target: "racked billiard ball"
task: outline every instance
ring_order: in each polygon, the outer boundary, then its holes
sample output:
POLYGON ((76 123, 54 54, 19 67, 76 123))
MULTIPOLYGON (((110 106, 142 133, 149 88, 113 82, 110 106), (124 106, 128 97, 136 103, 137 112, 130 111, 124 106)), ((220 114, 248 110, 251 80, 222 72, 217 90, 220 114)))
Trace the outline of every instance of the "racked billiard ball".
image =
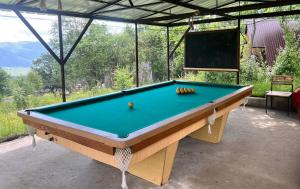
POLYGON ((185 93, 184 88, 180 88, 180 93, 183 94, 185 93))

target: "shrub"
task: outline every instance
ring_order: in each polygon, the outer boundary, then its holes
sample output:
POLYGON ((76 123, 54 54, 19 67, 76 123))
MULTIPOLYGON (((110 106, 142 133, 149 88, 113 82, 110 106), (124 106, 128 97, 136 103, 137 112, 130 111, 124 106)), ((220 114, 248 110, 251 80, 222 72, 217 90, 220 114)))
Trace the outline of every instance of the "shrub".
POLYGON ((180 77, 179 79, 181 79, 191 81, 196 81, 201 82, 199 81, 203 82, 204 80, 204 73, 202 72, 195 73, 193 72, 189 72, 185 74, 184 77, 180 77))
POLYGON ((118 67, 115 72, 114 77, 114 88, 120 90, 127 89, 125 88, 130 88, 134 86, 133 81, 133 77, 130 72, 129 69, 130 68, 124 67, 125 68, 118 67))
POLYGON ((4 70, 0 68, 0 99, 1 101, 1 97, 2 97, 9 94, 10 93, 8 85, 9 76, 4 70))
POLYGON ((205 72, 204 75, 205 81, 215 83, 232 84, 236 82, 236 75, 235 73, 225 72, 205 72))
POLYGON ((284 48, 279 50, 279 53, 277 57, 276 62, 274 69, 274 74, 279 75, 286 75, 299 76, 300 74, 300 58, 299 45, 300 47, 299 39, 297 39, 296 32, 292 29, 285 23, 282 24, 282 25, 284 32, 285 46, 284 48))
POLYGON ((28 88, 29 94, 33 94, 38 92, 42 89, 43 85, 42 78, 38 73, 39 72, 34 71, 30 71, 26 77, 27 86, 28 88))
POLYGON ((18 88, 13 91, 13 96, 14 102, 17 108, 19 109, 23 109, 27 107, 28 106, 27 97, 26 99, 26 94, 25 90, 21 88, 18 88))
POLYGON ((271 75, 271 68, 268 66, 264 66, 266 65, 265 63, 261 63, 256 61, 255 56, 251 55, 248 60, 243 59, 241 60, 240 69, 240 73, 241 83, 248 84, 248 83, 259 82, 257 81, 263 82, 269 79, 271 75))

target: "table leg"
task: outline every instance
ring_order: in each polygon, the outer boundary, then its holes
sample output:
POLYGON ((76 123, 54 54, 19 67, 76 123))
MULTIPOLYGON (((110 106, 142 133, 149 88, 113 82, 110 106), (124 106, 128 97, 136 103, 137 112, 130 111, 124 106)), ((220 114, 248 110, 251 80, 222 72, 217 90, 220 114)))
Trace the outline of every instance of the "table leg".
POLYGON ((265 109, 267 115, 268 107, 268 96, 266 96, 265 99, 265 109))
POLYGON ((273 107, 273 96, 270 96, 271 100, 271 110, 273 107))
POLYGON ((224 129, 227 121, 228 115, 230 113, 225 113, 225 114, 221 116, 216 119, 214 125, 211 126, 211 134, 208 133, 208 125, 205 126, 200 129, 199 130, 192 133, 189 136, 196 139, 208 142, 214 143, 218 143, 221 141, 223 134, 224 129))
POLYGON ((130 166, 128 172, 136 176, 144 179, 153 183, 157 185, 162 185, 168 182, 170 176, 174 161, 178 145, 179 142, 176 142, 162 150, 147 158, 140 162, 134 164, 130 166))
POLYGON ((288 99, 288 117, 290 113, 290 96, 288 99))

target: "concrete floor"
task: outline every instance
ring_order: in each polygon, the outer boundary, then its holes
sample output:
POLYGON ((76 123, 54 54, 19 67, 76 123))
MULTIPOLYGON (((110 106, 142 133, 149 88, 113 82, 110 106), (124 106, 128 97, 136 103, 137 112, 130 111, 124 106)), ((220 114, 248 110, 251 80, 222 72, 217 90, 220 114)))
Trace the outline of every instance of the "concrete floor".
MULTIPOLYGON (((152 189, 156 188, 169 189, 254 189, 300 189, 300 123, 295 116, 287 117, 285 113, 272 111, 267 116, 263 109, 247 108, 244 112, 240 109, 231 112, 222 142, 218 144, 211 144, 187 138, 181 141, 176 157, 170 181, 167 185, 160 187, 131 175, 126 176, 130 189, 152 189)), ((31 138, 27 137, 0 144, 0 189, 111 189, 120 189, 121 173, 116 169, 105 165, 46 141, 39 139, 35 151, 31 147, 31 138)))

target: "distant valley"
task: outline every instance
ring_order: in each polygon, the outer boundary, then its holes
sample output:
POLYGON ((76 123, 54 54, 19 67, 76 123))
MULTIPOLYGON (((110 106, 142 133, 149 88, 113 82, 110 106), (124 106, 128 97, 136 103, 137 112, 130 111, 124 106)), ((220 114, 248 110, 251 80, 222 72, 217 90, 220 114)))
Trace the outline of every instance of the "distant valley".
POLYGON ((32 64, 33 60, 37 59, 45 50, 43 46, 38 42, 19 42, 15 43, 5 42, 4 43, 0 43, 0 67, 1 67, 11 75, 14 76, 22 75, 26 74, 29 70, 32 64))

